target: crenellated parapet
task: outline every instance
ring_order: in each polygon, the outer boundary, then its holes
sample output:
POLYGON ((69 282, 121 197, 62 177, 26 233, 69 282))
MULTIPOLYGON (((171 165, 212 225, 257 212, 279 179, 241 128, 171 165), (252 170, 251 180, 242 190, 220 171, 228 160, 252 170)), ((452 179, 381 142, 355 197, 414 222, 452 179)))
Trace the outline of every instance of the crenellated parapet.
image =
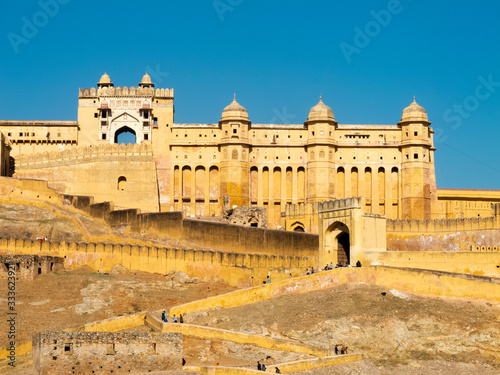
POLYGON ((174 95, 174 89, 162 88, 155 89, 152 87, 137 87, 131 86, 117 87, 109 86, 111 87, 87 88, 79 88, 79 98, 115 97, 149 97, 160 98, 173 99, 174 95))
POLYGON ((387 232, 398 232, 407 233, 411 232, 418 233, 447 232, 454 232, 480 230, 498 229, 499 228, 497 220, 493 217, 481 218, 444 219, 424 220, 387 220, 387 232))
POLYGON ((285 216, 289 217, 296 216, 300 216, 320 213, 333 210, 351 208, 361 208, 363 205, 362 201, 363 197, 348 197, 350 198, 345 198, 313 203, 308 203, 290 204, 286 205, 285 210, 285 216))
POLYGON ((79 162, 89 159, 104 157, 115 157, 132 156, 136 157, 145 156, 152 156, 152 147, 150 142, 143 142, 140 144, 106 144, 95 146, 91 146, 66 149, 68 150, 47 152, 31 155, 21 155, 16 158, 16 170, 35 168, 40 168, 54 163, 79 162))

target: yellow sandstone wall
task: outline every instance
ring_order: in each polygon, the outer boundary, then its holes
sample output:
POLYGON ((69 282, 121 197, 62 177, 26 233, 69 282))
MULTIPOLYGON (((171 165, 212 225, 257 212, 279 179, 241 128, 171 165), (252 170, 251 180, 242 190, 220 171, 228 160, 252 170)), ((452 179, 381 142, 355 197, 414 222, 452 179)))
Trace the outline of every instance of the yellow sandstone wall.
POLYGON ((277 280, 289 277, 289 273, 296 275, 313 265, 311 259, 305 257, 275 256, 182 249, 95 243, 56 243, 9 239, 1 238, 0 243, 0 252, 18 254, 40 254, 65 257, 65 268, 77 268, 86 264, 99 272, 109 272, 115 264, 120 264, 129 269, 153 273, 166 274, 172 270, 185 272, 189 275, 203 278, 220 277, 233 285, 251 286, 251 276, 255 277, 253 282, 258 283, 266 279, 267 273, 271 271, 271 278, 277 280))
MULTIPOLYGON (((482 246, 490 246, 493 244, 500 243, 500 216, 495 214, 495 216, 482 218, 455 219, 441 220, 387 220, 387 248, 390 250, 413 251, 457 251, 470 248, 470 244, 476 244, 482 246)), ((498 211, 498 207, 494 208, 498 211)))
POLYGON ((159 211, 159 203, 155 162, 150 144, 146 142, 139 145, 109 144, 99 146, 74 148, 69 150, 32 155, 22 155, 16 158, 15 177, 21 179, 48 180, 48 186, 62 193, 77 195, 92 195, 97 202, 112 200, 118 207, 138 208, 144 211, 155 212, 159 211))
POLYGON ((395 267, 404 267, 440 271, 465 274, 500 278, 500 252, 492 252, 451 251, 447 252, 439 251, 387 251, 374 253, 372 259, 379 264, 395 267))
POLYGON ((413 269, 402 269, 389 267, 378 266, 374 267, 348 268, 341 268, 264 285, 245 290, 237 291, 192 302, 174 307, 170 309, 170 316, 190 313, 215 308, 229 308, 259 302, 288 294, 300 294, 334 287, 347 283, 365 283, 383 286, 405 292, 434 297, 482 298, 494 301, 500 301, 500 283, 487 277, 448 274, 443 272, 413 269))

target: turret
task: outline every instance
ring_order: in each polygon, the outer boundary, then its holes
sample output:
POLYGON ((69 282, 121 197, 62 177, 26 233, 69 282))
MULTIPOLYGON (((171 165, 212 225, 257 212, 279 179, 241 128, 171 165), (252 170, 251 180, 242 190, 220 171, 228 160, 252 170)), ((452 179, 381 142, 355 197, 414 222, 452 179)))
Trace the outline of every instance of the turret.
POLYGON ((333 156, 335 153, 334 133, 337 125, 332 109, 323 103, 321 95, 319 102, 311 108, 307 119, 304 124, 308 130, 307 150, 308 154, 308 202, 314 203, 328 200, 335 197, 335 174, 328 172, 334 169, 334 163, 333 156))
POLYGON ((247 206, 249 202, 249 142, 248 135, 251 124, 248 115, 247 110, 237 102, 234 95, 232 103, 224 108, 219 125, 221 129, 222 137, 220 142, 222 159, 221 162, 221 196, 230 195, 230 206, 247 206))
POLYGON ((434 169, 433 156, 434 150, 432 138, 433 131, 429 126, 428 116, 424 108, 417 104, 414 98, 412 103, 404 109, 401 119, 398 125, 401 129, 402 177, 402 219, 430 219, 432 201, 436 199, 436 187, 434 169))

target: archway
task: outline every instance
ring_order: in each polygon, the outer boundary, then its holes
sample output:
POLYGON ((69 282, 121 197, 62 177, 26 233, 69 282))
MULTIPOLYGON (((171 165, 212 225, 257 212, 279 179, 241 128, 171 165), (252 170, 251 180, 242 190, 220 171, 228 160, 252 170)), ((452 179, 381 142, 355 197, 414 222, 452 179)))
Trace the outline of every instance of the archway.
MULTIPOLYGON (((329 226, 324 235, 324 256, 323 260, 329 263, 340 264, 350 263, 350 241, 349 228, 344 222, 336 221, 329 226)), ((323 267, 323 263, 319 266, 323 267)))
POLYGON ((343 232, 337 236, 337 240, 338 244, 337 249, 337 263, 342 265, 347 264, 345 263, 350 264, 350 246, 349 233, 345 232, 343 232))
POLYGON ((121 143, 128 144, 130 143, 135 144, 136 142, 136 132, 132 129, 127 126, 125 126, 116 131, 115 134, 114 143, 121 143))

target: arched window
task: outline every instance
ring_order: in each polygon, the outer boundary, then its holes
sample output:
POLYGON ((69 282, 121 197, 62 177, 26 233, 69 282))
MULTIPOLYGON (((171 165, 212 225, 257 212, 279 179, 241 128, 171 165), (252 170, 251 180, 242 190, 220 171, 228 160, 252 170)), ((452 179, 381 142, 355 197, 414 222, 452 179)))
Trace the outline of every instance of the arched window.
POLYGON ((238 152, 237 150, 233 150, 232 153, 232 158, 233 160, 237 160, 238 158, 238 152))
POLYGON ((115 136, 114 143, 123 143, 128 144, 130 143, 135 144, 136 142, 136 134, 134 130, 126 126, 123 127, 116 131, 115 136))
POLYGON ((126 190, 126 181, 127 183, 126 177, 122 176, 121 175, 118 179, 117 189, 120 190, 126 190))

